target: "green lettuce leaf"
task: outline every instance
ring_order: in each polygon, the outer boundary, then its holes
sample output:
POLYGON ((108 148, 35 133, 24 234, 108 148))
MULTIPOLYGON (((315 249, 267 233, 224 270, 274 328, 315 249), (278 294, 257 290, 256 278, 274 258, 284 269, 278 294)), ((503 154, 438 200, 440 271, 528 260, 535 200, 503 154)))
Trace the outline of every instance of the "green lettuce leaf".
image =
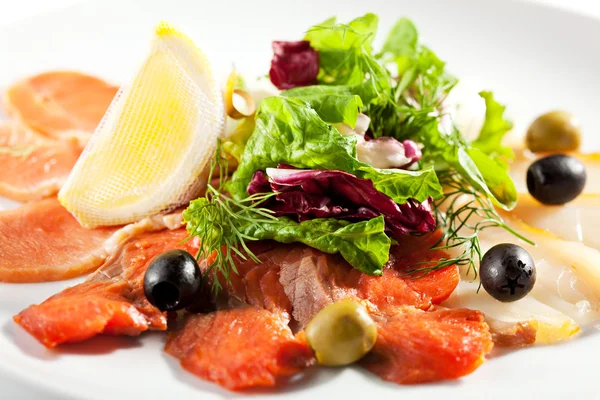
POLYGON ((441 132, 439 128, 439 122, 436 118, 427 123, 410 138, 424 144, 424 154, 421 164, 431 166, 437 171, 444 171, 452 169, 459 173, 462 178, 478 191, 493 200, 495 204, 507 210, 511 209, 515 206, 517 194, 514 182, 501 163, 478 149, 471 147, 460 133, 455 131, 449 134, 441 132))
POLYGON ((389 257, 389 251, 391 244, 391 240, 385 233, 385 223, 383 215, 369 220, 353 223, 347 221, 334 219, 314 219, 299 223, 284 217, 279 217, 276 221, 259 224, 248 224, 240 228, 241 232, 260 241, 269 239, 284 243, 300 242, 323 252, 331 254, 339 253, 354 267, 365 273, 372 275, 381 275, 383 268, 389 257))
MULTIPOLYGON (((399 106, 406 105, 407 97, 412 102, 416 101, 422 109, 439 106, 447 94, 458 83, 457 79, 445 71, 445 63, 429 48, 419 43, 419 37, 417 29, 409 19, 400 18, 390 32, 378 56, 387 64, 392 63, 396 65, 399 80, 394 92, 394 97, 399 106)), ((393 136, 388 129, 387 136, 393 136)))
POLYGON ((369 13, 346 24, 339 24, 335 17, 314 26, 308 30, 304 39, 310 41, 312 47, 319 51, 319 59, 320 71, 318 77, 319 82, 330 85, 354 85, 362 83, 365 79, 366 66, 364 60, 365 55, 370 54, 372 42, 375 36, 378 25, 378 16, 369 13))
POLYGON ((322 120, 328 123, 345 123, 354 128, 360 109, 363 105, 363 101, 359 95, 354 94, 351 86, 330 86, 317 85, 313 86, 301 87, 282 92, 282 96, 298 98, 305 101, 315 110, 322 120))
POLYGON ((387 38, 382 47, 382 53, 389 53, 398 56, 404 55, 411 56, 415 55, 417 52, 419 37, 418 32, 412 21, 406 18, 400 18, 392 28, 387 38))
POLYGON ((399 204, 405 203, 408 197, 423 201, 430 196, 438 198, 442 190, 433 170, 413 171, 395 170, 379 170, 359 161, 356 157, 356 139, 351 136, 343 136, 332 126, 324 122, 308 103, 298 98, 272 97, 262 101, 256 116, 256 129, 248 141, 240 163, 229 184, 228 190, 234 198, 240 200, 248 196, 247 187, 255 171, 286 164, 299 168, 341 170, 366 179, 371 179, 378 190, 394 199, 399 204))
POLYGON ((514 158, 514 154, 511 148, 502 145, 502 141, 506 133, 511 130, 513 126, 512 122, 504 118, 505 107, 495 100, 492 92, 487 91, 483 91, 478 94, 485 100, 486 107, 485 120, 477 139, 472 142, 472 146, 493 157, 499 156, 510 159, 514 158))
POLYGON ((489 193, 491 192, 492 198, 496 200, 496 204, 507 210, 510 210, 515 207, 517 200, 517 191, 514 182, 508 173, 505 165, 486 154, 480 150, 475 148, 467 149, 468 155, 471 159, 480 173, 485 183, 485 188, 480 191, 489 193))
POLYGON ((443 192, 436 173, 433 168, 429 168, 417 171, 403 171, 384 169, 377 169, 369 166, 360 168, 358 174, 363 178, 371 180, 375 188, 393 199, 397 204, 405 204, 410 197, 420 202, 424 201, 429 197, 436 199, 443 197, 443 192))
POLYGON ((233 197, 240 200, 248 196, 247 187, 254 173, 258 170, 263 170, 269 167, 276 167, 281 163, 291 165, 299 168, 322 169, 337 169, 352 173, 360 163, 356 158, 356 138, 349 136, 343 136, 332 126, 324 122, 315 111, 303 100, 294 98, 272 97, 262 100, 256 115, 256 128, 247 143, 238 168, 233 175, 228 188, 233 197))

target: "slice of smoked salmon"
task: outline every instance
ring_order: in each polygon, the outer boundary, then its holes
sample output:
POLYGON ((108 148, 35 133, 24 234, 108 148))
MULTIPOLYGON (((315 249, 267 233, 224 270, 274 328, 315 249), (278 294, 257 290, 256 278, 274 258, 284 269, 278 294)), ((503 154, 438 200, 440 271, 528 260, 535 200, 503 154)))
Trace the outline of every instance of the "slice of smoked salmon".
POLYGON ((378 336, 376 344, 372 351, 361 361, 361 365, 386 380, 402 384, 411 384, 459 378, 472 372, 485 361, 485 357, 491 350, 493 346, 492 338, 482 312, 463 309, 437 309, 429 311, 423 311, 413 308, 407 308, 393 315, 381 316, 377 318, 378 328, 378 336))
MULTIPOLYGON (((368 301, 381 311, 409 305, 426 310, 448 297, 459 283, 459 275, 457 266, 451 266, 420 278, 407 274, 407 269, 414 264, 414 260, 392 250, 392 257, 382 276, 369 276, 353 268, 339 256, 325 254, 308 247, 302 247, 285 254, 285 258, 278 261, 281 266, 280 281, 293 306, 293 315, 302 327, 306 325, 315 314, 327 305, 347 297, 353 297, 368 301)), ((420 261, 437 261, 444 253, 429 251, 429 247, 419 250, 418 246, 413 246, 412 256, 420 261)))
POLYGON ((292 310, 292 306, 279 280, 279 268, 278 259, 293 249, 294 246, 278 244, 275 242, 261 241, 247 244, 260 263, 257 263, 250 259, 244 260, 237 256, 234 257, 237 273, 231 272, 228 280, 219 274, 219 281, 226 290, 230 306, 235 307, 242 303, 265 309, 278 314, 289 321, 292 310))
POLYGON ((36 200, 54 195, 60 190, 81 152, 80 147, 73 141, 44 141, 20 125, 13 123, 0 124, 0 187, 0 195, 21 202, 36 200))
POLYGON ((275 311, 282 311, 291 314, 300 327, 305 326, 319 310, 332 303, 348 297, 366 300, 381 311, 409 305, 425 310, 447 298, 455 289, 460 279, 457 266, 451 266, 431 273, 421 277, 417 274, 408 274, 407 270, 418 262, 433 262, 448 255, 439 251, 430 251, 431 241, 423 236, 423 241, 413 240, 410 253, 397 246, 393 247, 389 265, 385 268, 382 277, 366 275, 353 268, 341 256, 325 254, 307 246, 296 244, 287 245, 270 242, 249 243, 250 248, 262 263, 258 264, 250 259, 246 260, 233 257, 239 274, 231 273, 228 282, 221 277, 221 284, 225 287, 234 306, 241 302, 275 311))
POLYGON ((104 282, 98 282, 84 283, 68 289, 52 297, 41 304, 29 307, 13 318, 15 321, 46 347, 51 348, 62 343, 73 343, 83 341, 98 334, 127 335, 134 336, 149 329, 150 324, 145 314, 139 311, 127 295, 129 287, 126 281, 119 279, 115 279, 104 282))
POLYGON ((184 229, 147 233, 129 241, 104 265, 84 282, 54 295, 39 305, 30 306, 13 319, 45 346, 52 347, 62 343, 79 342, 99 334, 124 335, 135 336, 148 329, 161 330, 166 329, 166 316, 148 302, 143 292, 143 276, 150 262, 157 254, 175 248, 182 248, 192 251, 191 242, 180 244, 188 236, 184 229))
POLYGON ((202 378, 216 383, 230 390, 237 390, 255 387, 275 386, 278 377, 293 375, 315 362, 313 354, 304 339, 293 335, 284 318, 275 313, 254 307, 215 311, 209 314, 198 314, 189 316, 182 329, 170 334, 165 348, 166 352, 181 360, 183 368, 202 378))
POLYGON ((56 71, 44 73, 30 77, 16 83, 5 92, 4 99, 4 105, 9 115, 16 119, 26 127, 49 137, 56 139, 75 138, 82 144, 86 143, 107 110, 118 89, 100 79, 81 73, 69 71, 56 71))
POLYGON ((42 282, 67 279, 83 275, 96 269, 111 255, 116 253, 127 240, 144 232, 178 227, 181 223, 180 214, 148 218, 136 223, 121 227, 100 228, 91 230, 81 227, 68 211, 62 207, 56 199, 47 199, 30 203, 12 210, 0 211, 0 282, 42 282))

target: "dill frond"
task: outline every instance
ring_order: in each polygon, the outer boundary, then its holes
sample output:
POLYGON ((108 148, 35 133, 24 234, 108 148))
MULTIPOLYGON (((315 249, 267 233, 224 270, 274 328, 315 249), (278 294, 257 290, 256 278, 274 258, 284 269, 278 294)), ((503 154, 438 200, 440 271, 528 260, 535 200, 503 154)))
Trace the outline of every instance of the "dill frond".
POLYGON ((219 141, 215 155, 211 163, 209 178, 210 183, 217 170, 219 174, 219 184, 217 188, 208 183, 205 196, 191 202, 189 206, 183 213, 189 235, 187 239, 198 238, 199 242, 199 249, 195 258, 207 260, 210 264, 205 273, 205 277, 212 274, 212 288, 215 295, 222 289, 219 274, 229 283, 231 272, 238 274, 234 260, 234 255, 244 260, 251 259, 256 262, 261 262, 247 246, 246 241, 257 240, 243 233, 241 227, 251 225, 271 222, 276 219, 271 210, 259 206, 276 193, 256 194, 238 202, 226 195, 224 190, 228 177, 228 167, 227 160, 223 153, 221 141, 219 141))
MULTIPOLYGON (((483 256, 478 234, 485 229, 495 227, 504 229, 516 237, 534 246, 536 244, 507 225, 495 209, 491 199, 475 190, 456 173, 451 171, 438 172, 439 181, 445 189, 444 196, 435 203, 435 208, 438 225, 443 230, 443 234, 437 242, 432 246, 431 250, 448 250, 457 249, 459 254, 454 257, 440 259, 436 264, 412 268, 408 273, 423 276, 433 271, 445 268, 452 265, 467 266, 467 276, 473 273, 473 281, 478 277, 477 267, 483 256)), ((431 264, 430 261, 416 264, 431 264)))

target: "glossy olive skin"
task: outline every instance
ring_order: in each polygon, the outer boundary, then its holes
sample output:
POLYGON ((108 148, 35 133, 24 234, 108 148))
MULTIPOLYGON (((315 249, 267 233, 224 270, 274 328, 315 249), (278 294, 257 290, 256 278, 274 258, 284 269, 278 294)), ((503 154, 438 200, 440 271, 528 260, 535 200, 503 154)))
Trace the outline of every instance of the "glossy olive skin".
POLYGON ((527 172, 527 185, 529 193, 537 200, 542 203, 548 205, 561 205, 571 201, 581 194, 585 186, 587 176, 585 167, 582 162, 571 156, 560 154, 556 154, 539 159, 530 165, 527 172))
POLYGON ((518 300, 526 296, 532 289, 536 280, 536 270, 534 262, 529 253, 524 249, 517 245, 505 243, 496 245, 486 252, 481 262, 479 271, 481 283, 485 290, 493 297, 502 302, 510 302, 518 300))
POLYGON ((341 366, 350 364, 359 360, 371 350, 377 340, 377 328, 364 305, 350 299, 346 299, 330 305, 321 310, 306 327, 305 331, 308 343, 315 353, 318 362, 323 365, 330 366, 341 366))
POLYGON ((530 126, 526 135, 526 142, 527 148, 534 152, 566 152, 578 150, 581 145, 581 128, 577 119, 571 114, 565 111, 552 111, 538 117, 530 126))
POLYGON ((144 289, 145 295, 150 303, 162 311, 176 311, 184 308, 192 304, 197 294, 200 292, 202 284, 202 277, 200 269, 194 257, 186 251, 180 250, 172 250, 161 254, 154 258, 150 264, 144 277, 144 289))

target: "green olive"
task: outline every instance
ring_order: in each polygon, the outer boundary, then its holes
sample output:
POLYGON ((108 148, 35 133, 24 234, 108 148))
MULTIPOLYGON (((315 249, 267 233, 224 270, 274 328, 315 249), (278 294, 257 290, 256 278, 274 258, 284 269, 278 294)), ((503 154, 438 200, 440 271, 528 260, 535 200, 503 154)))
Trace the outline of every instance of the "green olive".
POLYGON ((565 152, 578 150, 581 144, 581 129, 578 120, 571 114, 565 111, 552 111, 538 117, 530 126, 527 132, 526 139, 526 144, 528 149, 534 152, 565 152))
POLYGON ((308 343, 315 353, 318 362, 323 365, 330 366, 340 366, 347 365, 359 360, 371 350, 377 340, 377 328, 364 305, 349 299, 345 299, 330 305, 322 309, 310 322, 306 328, 306 335, 308 343))

